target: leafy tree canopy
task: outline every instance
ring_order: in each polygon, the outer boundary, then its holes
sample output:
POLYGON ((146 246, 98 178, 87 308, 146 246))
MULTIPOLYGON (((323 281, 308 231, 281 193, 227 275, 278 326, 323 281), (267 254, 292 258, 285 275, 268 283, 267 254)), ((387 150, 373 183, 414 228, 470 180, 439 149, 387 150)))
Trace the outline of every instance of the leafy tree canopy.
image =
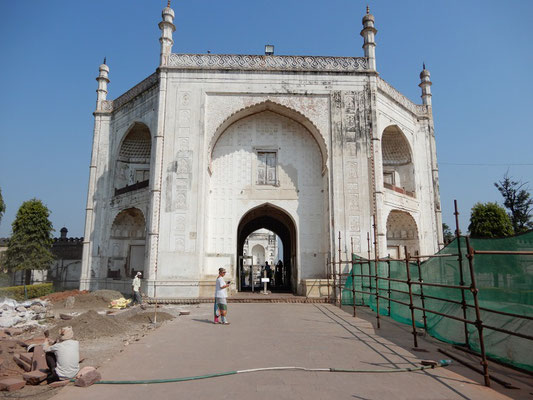
POLYGON ((51 234, 53 230, 52 224, 49 219, 50 212, 46 206, 38 199, 33 199, 23 203, 19 209, 12 225, 12 235, 8 244, 8 248, 5 253, 5 267, 11 271, 24 270, 29 271, 35 269, 45 269, 49 268, 54 259, 51 249, 53 241, 51 234))
POLYGON ((511 221, 514 231, 516 234, 524 232, 533 227, 533 223, 531 214, 533 207, 533 200, 527 190, 527 182, 515 181, 506 173, 501 181, 494 183, 494 184, 504 198, 504 205, 508 210, 511 221))
POLYGON ((442 223, 443 233, 444 244, 446 245, 450 243, 454 240, 455 236, 452 232, 450 228, 446 223, 442 223))
POLYGON ((1 222, 3 215, 6 209, 5 203, 2 196, 1 189, 0 187, 0 222, 1 222))
POLYGON ((495 238, 509 236, 513 235, 513 228, 509 216, 506 214, 505 209, 494 202, 490 202, 486 203, 476 203, 471 210, 470 224, 468 228, 470 232, 471 237, 480 238, 495 238))

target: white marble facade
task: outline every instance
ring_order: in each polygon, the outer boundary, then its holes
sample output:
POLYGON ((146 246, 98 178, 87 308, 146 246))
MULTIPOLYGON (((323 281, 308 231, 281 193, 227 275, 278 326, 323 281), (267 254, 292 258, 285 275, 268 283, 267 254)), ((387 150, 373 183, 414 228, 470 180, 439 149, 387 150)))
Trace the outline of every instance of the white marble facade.
POLYGON ((194 54, 171 53, 174 11, 167 7, 163 11, 160 66, 155 73, 115 100, 107 100, 108 65, 100 65, 88 198, 81 289, 121 288, 134 270, 143 270, 147 295, 165 298, 211 297, 212 283, 219 267, 225 267, 235 281, 245 235, 261 227, 275 232, 282 240, 291 268, 291 291, 300 294, 305 280, 325 278, 327 256, 338 253, 338 236, 340 231, 343 258, 352 250, 365 257, 368 253, 368 236, 373 243, 373 215, 377 225, 378 252, 383 256, 407 246, 409 252, 435 253, 442 243, 441 219, 429 73, 425 68, 421 75, 422 105, 414 104, 376 74, 374 17, 367 13, 363 19, 364 57, 319 57, 194 54))

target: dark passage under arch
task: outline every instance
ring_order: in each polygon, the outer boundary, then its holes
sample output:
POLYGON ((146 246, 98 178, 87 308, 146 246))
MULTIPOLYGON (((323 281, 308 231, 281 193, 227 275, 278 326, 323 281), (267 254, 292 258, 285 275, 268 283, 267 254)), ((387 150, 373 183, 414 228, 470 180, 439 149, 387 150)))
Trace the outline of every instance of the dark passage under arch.
MULTIPOLYGON (((237 255, 237 261, 243 254, 243 248, 246 238, 255 231, 263 228, 271 231, 278 235, 283 244, 283 266, 286 276, 290 277, 283 287, 277 289, 284 291, 295 291, 297 281, 296 258, 296 227, 291 217, 284 211, 268 203, 248 211, 242 218, 238 226, 237 255)), ((238 268, 237 275, 237 279, 241 279, 240 272, 242 268, 238 268)))

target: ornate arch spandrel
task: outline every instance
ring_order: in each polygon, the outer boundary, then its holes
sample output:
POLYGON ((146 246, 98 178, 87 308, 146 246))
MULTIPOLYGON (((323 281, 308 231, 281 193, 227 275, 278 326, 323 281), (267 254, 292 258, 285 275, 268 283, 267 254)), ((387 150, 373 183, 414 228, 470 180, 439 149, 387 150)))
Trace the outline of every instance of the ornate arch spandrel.
POLYGON ((314 123, 302 113, 294 109, 270 100, 266 100, 249 106, 244 107, 236 111, 226 118, 216 129, 210 138, 208 146, 208 170, 210 174, 212 170, 212 153, 219 139, 228 128, 239 120, 264 111, 270 111, 293 120, 303 126, 312 136, 318 145, 322 158, 322 174, 326 172, 328 155, 326 142, 322 134, 314 123))

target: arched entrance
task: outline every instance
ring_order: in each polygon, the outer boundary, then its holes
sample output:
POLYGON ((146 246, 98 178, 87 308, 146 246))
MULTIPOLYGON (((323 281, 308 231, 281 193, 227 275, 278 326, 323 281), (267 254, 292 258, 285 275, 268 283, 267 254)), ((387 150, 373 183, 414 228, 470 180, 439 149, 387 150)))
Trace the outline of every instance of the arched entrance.
POLYGON ((416 254, 420 249, 419 237, 417 225, 413 217, 409 213, 398 210, 391 210, 387 219, 387 250, 389 255, 393 258, 402 258, 406 256, 405 249, 411 254, 416 254))
MULTIPOLYGON (((277 282, 276 287, 272 288, 274 290, 291 292, 296 290, 296 283, 298 283, 296 257, 296 240, 297 234, 295 225, 291 217, 283 210, 268 203, 266 203, 247 212, 242 218, 238 226, 237 239, 237 260, 242 260, 243 252, 243 248, 246 238, 252 233, 263 228, 273 232, 278 235, 283 244, 283 248, 282 271, 280 271, 284 279, 277 282)), ((242 268, 237 268, 237 279, 242 281, 245 278, 242 275, 242 268)), ((239 267, 243 266, 240 263, 239 267)))

